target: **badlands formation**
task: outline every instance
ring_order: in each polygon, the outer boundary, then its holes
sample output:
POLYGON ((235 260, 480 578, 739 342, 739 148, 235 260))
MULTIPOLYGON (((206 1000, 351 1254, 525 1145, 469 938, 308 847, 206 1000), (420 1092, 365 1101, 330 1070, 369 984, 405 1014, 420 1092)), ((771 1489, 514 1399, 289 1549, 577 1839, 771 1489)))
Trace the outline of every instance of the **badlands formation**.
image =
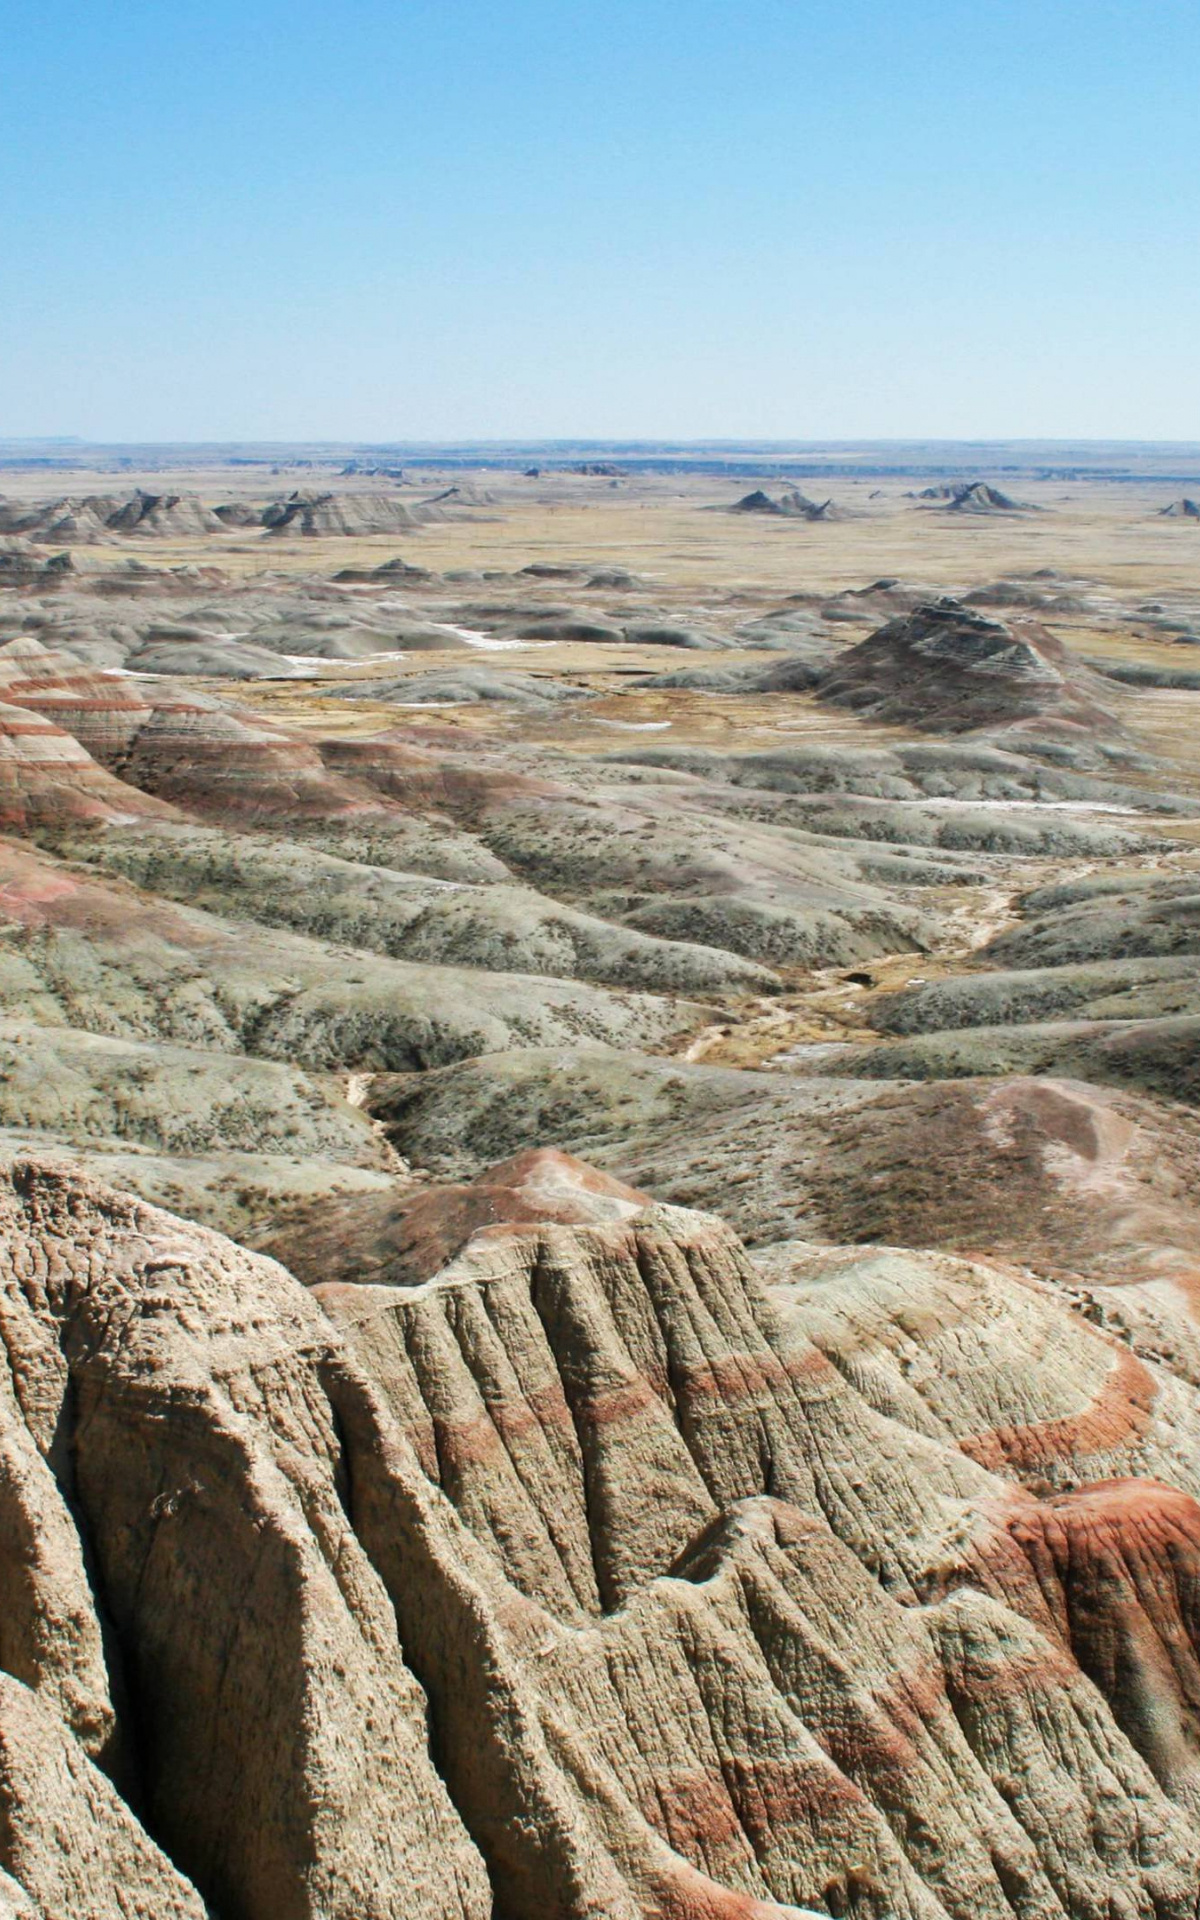
POLYGON ((430 471, 363 459, 0 475, 0 1393, 0 1915, 46 1920, 1198 1920, 1200 1894, 1200 552, 1180 473, 1056 477, 1028 467, 832 473, 532 454, 503 469, 430 471))

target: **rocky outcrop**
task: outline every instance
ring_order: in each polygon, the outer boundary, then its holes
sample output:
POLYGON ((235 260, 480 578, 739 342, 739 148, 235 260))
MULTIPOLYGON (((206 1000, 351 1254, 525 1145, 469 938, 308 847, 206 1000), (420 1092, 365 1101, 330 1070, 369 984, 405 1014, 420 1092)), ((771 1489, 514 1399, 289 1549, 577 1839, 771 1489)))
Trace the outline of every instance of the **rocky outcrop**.
POLYGON ((481 1917, 487 1910, 483 1872, 427 1756, 422 1696, 399 1656, 389 1599, 348 1527, 339 1487, 337 1419, 317 1380, 330 1338, 287 1277, 224 1243, 62 1175, 25 1165, 7 1182, 2 1223, 15 1263, 3 1300, 3 1330, 29 1438, 66 1483, 80 1538, 104 1599, 108 1662, 129 1702, 127 1739, 144 1819, 212 1902, 225 1911, 262 1916, 428 1914, 481 1917))
POLYGON ((799 1313, 809 1337, 880 1414, 956 1446, 981 1465, 1040 1494, 1057 1496, 1096 1483, 1135 1481, 1140 1486, 1163 1480, 1191 1496, 1180 1504, 1191 1511, 1200 1487, 1190 1436, 1198 1408, 1195 1389, 1133 1354, 1115 1334, 1082 1324, 1072 1298, 1000 1263, 878 1248, 822 1248, 784 1245, 762 1253, 760 1267, 799 1313))
POLYGON ((729 510, 745 513, 780 513, 779 503, 762 489, 756 489, 736 501, 729 510))
POLYGON ((428 569, 420 567, 398 556, 373 567, 351 567, 340 570, 333 575, 335 583, 371 584, 386 587, 425 584, 436 578, 435 574, 428 569))
POLYGON ((1194 1814, 1200 1809, 1200 1744, 1196 1719, 1200 1693, 1197 1562, 1200 1545, 1200 1507, 1172 1486, 1144 1477, 1089 1486, 1041 1504, 1035 1512, 1013 1520, 1011 1528, 1057 1615, 1075 1659, 1106 1696, 1118 1721, 1170 1795, 1194 1814))
MULTIPOLYGON (((711 1217, 656 1208, 567 1162, 545 1158, 495 1170, 490 1193, 520 1198, 521 1220, 488 1219, 486 1199, 426 1196, 427 1231, 410 1239, 403 1285, 351 1275, 304 1288, 278 1265, 52 1166, 19 1160, 0 1184, 0 1225, 11 1253, 0 1309, 13 1386, 6 1427, 26 1466, 0 1480, 0 1513, 20 1567, 48 1567, 73 1599, 53 1647, 0 1689, 0 1863, 40 1911, 74 1911, 199 1914, 199 1897, 247 1920, 482 1918, 776 1920, 799 1906, 858 1920, 1194 1919, 1200 1855, 1188 1784, 1198 1510, 1181 1488, 1038 1499, 1002 1436, 1024 1415, 1065 1434, 1070 1388, 1049 1360, 1034 1392, 1004 1355, 1003 1316, 1027 1308, 1057 1325, 1085 1403, 1120 1363, 1120 1344, 1019 1282, 1000 1283, 961 1353, 952 1330, 980 1282, 934 1269, 883 1299, 840 1270, 770 1289, 711 1217), (946 1342, 938 1416, 896 1360, 918 1302, 946 1342), (50 1877, 48 1835, 68 1802, 73 1840, 50 1877), (1111 1579, 1104 1533, 1127 1542, 1111 1579), (100 1739, 111 1787, 84 1751, 100 1739), (115 1862, 129 1904, 109 1908, 115 1862)), ((1196 1433, 1193 1398, 1182 1387, 1154 1413, 1162 1435, 1196 1433)), ((7 1632, 37 1618, 34 1589, 12 1589, 7 1632)))
POLYGON ((0 1913, 24 1920, 154 1920, 205 1920, 206 1904, 151 1839, 112 1786, 52 1710, 41 1704, 36 1694, 6 1672, 0 1676, 0 1913))

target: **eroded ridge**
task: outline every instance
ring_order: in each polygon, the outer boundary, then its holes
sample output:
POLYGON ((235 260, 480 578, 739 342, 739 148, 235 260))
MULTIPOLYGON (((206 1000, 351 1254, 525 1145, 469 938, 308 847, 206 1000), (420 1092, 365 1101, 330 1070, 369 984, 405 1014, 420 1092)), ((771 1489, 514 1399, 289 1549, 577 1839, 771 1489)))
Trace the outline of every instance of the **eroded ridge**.
POLYGON ((714 1218, 660 1206, 559 1156, 536 1156, 471 1190, 420 1194, 403 1283, 333 1274, 308 1288, 276 1262, 47 1162, 15 1161, 0 1188, 7 1419, 2 1518, 7 1537, 0 1861, 40 1911, 64 1911, 65 1886, 94 1913, 398 1916, 763 1916, 800 1905, 853 1916, 1195 1915, 1200 1856, 1193 1806, 1200 1510, 1184 1486, 1098 1476, 1181 1467, 1198 1426, 1194 1393, 1023 1278, 942 1258, 896 1255, 885 1282, 811 1249, 770 1286, 714 1218), (903 1348, 917 1314, 959 1357, 925 1393, 906 1377, 903 1348), (1004 1359, 1004 1337, 1033 1315, 1045 1350, 1075 1356, 1032 1382, 1004 1359), (1018 1429, 1098 1483, 1044 1497, 1018 1429), (97 1861, 121 1862, 119 1896, 97 1861))

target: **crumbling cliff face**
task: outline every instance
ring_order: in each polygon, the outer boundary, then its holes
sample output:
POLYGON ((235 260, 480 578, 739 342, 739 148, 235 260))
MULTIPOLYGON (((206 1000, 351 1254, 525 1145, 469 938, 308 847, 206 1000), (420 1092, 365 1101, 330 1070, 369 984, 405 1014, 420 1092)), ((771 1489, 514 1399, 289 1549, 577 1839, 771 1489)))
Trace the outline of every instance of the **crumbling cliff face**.
POLYGON ((343 1260, 295 1235, 288 1268, 45 1160, 18 1157, 0 1179, 3 1464, 0 1470, 0 1910, 51 1916, 230 1916, 232 1920, 637 1920, 767 1920, 795 1907, 858 1920, 1184 1920, 1200 1911, 1200 1519, 1197 1391, 1018 1273, 935 1256, 779 1248, 758 1265, 712 1216, 659 1206, 560 1155, 529 1155, 470 1189, 418 1192, 409 1231, 367 1209, 385 1239, 373 1261, 352 1237, 343 1260))

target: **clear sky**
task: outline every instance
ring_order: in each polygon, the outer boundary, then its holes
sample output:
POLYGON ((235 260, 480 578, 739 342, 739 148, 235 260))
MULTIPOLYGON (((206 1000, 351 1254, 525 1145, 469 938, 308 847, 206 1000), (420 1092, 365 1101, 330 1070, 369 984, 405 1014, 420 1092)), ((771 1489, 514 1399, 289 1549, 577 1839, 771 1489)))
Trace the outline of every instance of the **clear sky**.
POLYGON ((62 0, 40 8, 10 0, 0 40, 0 435, 75 434, 96 439, 595 437, 1200 437, 1200 7, 1195 0, 379 0, 62 0))

